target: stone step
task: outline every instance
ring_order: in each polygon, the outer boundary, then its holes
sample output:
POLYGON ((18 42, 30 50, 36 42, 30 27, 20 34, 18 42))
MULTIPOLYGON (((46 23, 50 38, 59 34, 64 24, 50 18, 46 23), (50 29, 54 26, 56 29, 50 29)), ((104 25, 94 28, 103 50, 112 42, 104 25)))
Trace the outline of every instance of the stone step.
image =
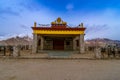
POLYGON ((47 52, 48 56, 54 58, 52 57, 59 58, 64 58, 69 57, 75 52, 73 51, 49 51, 47 52))

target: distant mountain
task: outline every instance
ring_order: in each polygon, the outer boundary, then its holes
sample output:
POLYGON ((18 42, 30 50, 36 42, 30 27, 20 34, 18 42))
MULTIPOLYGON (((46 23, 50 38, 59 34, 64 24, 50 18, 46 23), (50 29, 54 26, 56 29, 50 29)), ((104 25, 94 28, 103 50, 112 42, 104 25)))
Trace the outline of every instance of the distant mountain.
POLYGON ((10 38, 15 38, 16 36, 20 37, 29 36, 31 38, 32 38, 32 34, 20 33, 22 34, 10 34, 4 35, 0 35, 0 41, 9 39, 10 38))
POLYGON ((5 40, 1 40, 0 43, 0 45, 32 45, 32 38, 28 36, 22 36, 24 37, 15 36, 17 37, 12 37, 5 40))
POLYGON ((92 41, 97 42, 95 41, 100 42, 104 42, 111 43, 109 42, 116 43, 120 43, 120 41, 118 40, 113 40, 106 38, 96 38, 94 39, 87 40, 85 41, 91 42, 92 41))
MULTIPOLYGON (((33 41, 32 37, 25 35, 26 36, 21 35, 23 36, 16 36, 9 38, 5 40, 1 40, 0 43, 0 45, 32 45, 32 39, 33 41)), ((87 46, 94 46, 98 45, 101 46, 112 45, 116 45, 120 47, 120 41, 118 40, 113 40, 106 38, 96 38, 94 39, 86 40, 85 43, 87 46)))
POLYGON ((88 40, 85 41, 86 45, 87 45, 91 46, 89 45, 94 46, 96 45, 103 46, 111 45, 115 46, 116 45, 120 47, 120 41, 118 40, 113 40, 106 38, 97 38, 88 40))

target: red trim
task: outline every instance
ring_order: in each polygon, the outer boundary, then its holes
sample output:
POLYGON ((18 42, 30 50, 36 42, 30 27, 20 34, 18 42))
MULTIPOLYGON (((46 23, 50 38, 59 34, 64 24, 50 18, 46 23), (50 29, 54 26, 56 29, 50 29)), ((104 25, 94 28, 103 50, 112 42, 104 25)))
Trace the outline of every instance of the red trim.
POLYGON ((66 24, 53 24, 52 23, 51 28, 66 28, 66 24))
POLYGON ((78 30, 83 31, 87 28, 66 28, 62 27, 58 28, 53 27, 55 28, 47 27, 32 27, 33 30, 75 30, 80 31, 78 30))

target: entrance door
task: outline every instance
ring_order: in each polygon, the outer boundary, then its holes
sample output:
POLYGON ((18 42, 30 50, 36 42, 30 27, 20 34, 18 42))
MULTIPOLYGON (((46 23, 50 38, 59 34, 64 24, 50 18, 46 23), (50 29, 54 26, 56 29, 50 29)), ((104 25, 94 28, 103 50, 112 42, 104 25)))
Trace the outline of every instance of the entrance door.
POLYGON ((54 39, 53 42, 53 49, 56 50, 64 50, 64 40, 60 39, 54 39))

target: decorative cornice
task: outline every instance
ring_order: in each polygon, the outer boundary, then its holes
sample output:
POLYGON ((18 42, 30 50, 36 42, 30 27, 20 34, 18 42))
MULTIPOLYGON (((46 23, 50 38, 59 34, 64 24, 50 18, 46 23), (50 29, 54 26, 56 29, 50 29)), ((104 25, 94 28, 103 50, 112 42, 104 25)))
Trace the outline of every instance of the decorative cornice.
POLYGON ((33 30, 59 30, 59 31, 63 30, 74 31, 72 30, 77 31, 83 31, 87 28, 61 28, 63 27, 57 28, 45 27, 32 27, 33 30))

